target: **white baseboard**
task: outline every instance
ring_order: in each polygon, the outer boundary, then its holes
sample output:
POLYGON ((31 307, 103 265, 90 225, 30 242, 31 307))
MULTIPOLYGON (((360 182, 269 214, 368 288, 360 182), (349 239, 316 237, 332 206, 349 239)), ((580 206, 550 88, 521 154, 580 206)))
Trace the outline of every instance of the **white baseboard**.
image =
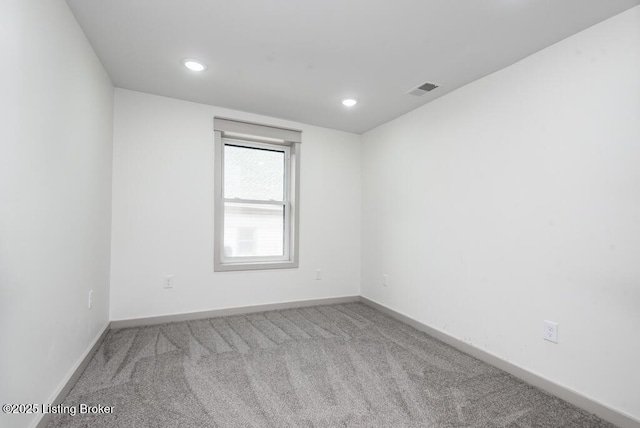
POLYGON ((622 428, 640 428, 640 420, 583 395, 576 391, 559 384, 502 359, 490 353, 462 341, 442 331, 424 324, 410 317, 381 304, 361 296, 361 302, 421 331, 463 352, 515 376, 520 379, 576 406, 622 428))
POLYGON ((218 309, 188 313, 157 316, 139 318, 115 320, 111 320, 111 328, 115 329, 135 327, 160 324, 183 321, 211 318, 225 316, 240 315, 259 312, 324 305, 356 302, 360 301, 360 296, 343 296, 345 297, 326 298, 259 305, 218 309))
MULTIPOLYGON (((65 378, 59 387, 52 395, 47 403, 54 406, 63 402, 89 363, 103 341, 110 329, 110 322, 107 323, 101 332, 87 348, 83 355, 65 378)), ((40 413, 38 418, 34 420, 31 426, 34 428, 44 428, 50 421, 53 416, 51 413, 44 414, 40 413)))

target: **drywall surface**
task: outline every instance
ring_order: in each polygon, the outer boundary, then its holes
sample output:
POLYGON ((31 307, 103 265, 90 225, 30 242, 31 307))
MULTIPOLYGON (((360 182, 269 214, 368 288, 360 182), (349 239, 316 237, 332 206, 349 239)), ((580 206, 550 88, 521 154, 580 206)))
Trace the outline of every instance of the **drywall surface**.
POLYGON ((363 135, 363 296, 382 304, 640 420, 639 370, 640 348, 640 204, 640 7, 636 7, 363 135), (559 323, 559 344, 542 340, 543 319, 559 323), (388 287, 383 286, 383 275, 388 274, 388 287))
MULTIPOLYGON (((64 1, 11 0, 3 2, 0 18, 0 44, 2 53, 0 115, 0 291, 0 403, 46 403, 50 401, 88 348, 108 323, 110 246, 113 86, 64 1), (89 290, 93 290, 93 309, 87 309, 89 290)), ((4 427, 26 427, 35 422, 35 415, 9 415, 1 413, 0 425, 4 427)))
MULTIPOLYGON (((333 297, 360 295, 360 211, 361 205, 360 136, 356 135, 121 89, 116 89, 114 130, 111 316, 113 320, 193 312, 224 308, 333 297), (214 115, 303 130, 301 150, 300 263, 297 269, 232 272, 213 272, 213 121, 214 115), (163 289, 163 275, 174 275, 174 289, 163 289), (315 269, 322 269, 322 280, 315 280, 315 269)), ((185 79, 195 77, 185 72, 185 79)))

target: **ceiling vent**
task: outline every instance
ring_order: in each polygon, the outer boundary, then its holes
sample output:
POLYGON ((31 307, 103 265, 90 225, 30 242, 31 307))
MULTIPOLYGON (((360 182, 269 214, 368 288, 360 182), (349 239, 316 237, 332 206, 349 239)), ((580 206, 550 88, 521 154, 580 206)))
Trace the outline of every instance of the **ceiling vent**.
POLYGON ((408 94, 410 94, 416 96, 421 96, 428 92, 429 92, 437 88, 438 88, 439 85, 432 83, 427 82, 409 91, 408 94))

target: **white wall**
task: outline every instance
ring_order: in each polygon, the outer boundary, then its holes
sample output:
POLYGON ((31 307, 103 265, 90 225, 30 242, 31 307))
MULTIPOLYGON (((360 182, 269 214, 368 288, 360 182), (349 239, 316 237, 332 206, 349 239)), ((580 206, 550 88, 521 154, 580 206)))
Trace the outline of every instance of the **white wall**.
POLYGON ((640 340, 640 89, 640 7, 636 7, 363 135, 363 295, 371 299, 640 420, 640 340), (541 340, 542 320, 559 322, 559 345, 541 340), (382 287, 382 274, 389 274, 389 287, 382 287))
POLYGON ((360 288, 360 212, 361 204, 360 137, 356 135, 121 89, 116 89, 114 131, 111 315, 112 320, 201 311, 222 308, 342 296, 358 295, 360 288), (301 153, 300 264, 299 269, 213 273, 213 120, 214 115, 303 129, 301 153), (162 278, 166 274, 174 274, 174 289, 163 289, 162 278), (315 281, 315 269, 323 269, 323 280, 315 281))
MULTIPOLYGON (((48 403, 85 352, 108 323, 113 88, 109 79, 64 1, 11 0, 3 2, 0 17, 0 43, 2 55, 0 70, 0 118, 0 259, 0 403, 48 403), (94 289, 94 308, 88 311, 87 302, 89 289, 94 289)), ((0 414, 0 425, 4 427, 24 427, 35 421, 35 417, 0 414)))

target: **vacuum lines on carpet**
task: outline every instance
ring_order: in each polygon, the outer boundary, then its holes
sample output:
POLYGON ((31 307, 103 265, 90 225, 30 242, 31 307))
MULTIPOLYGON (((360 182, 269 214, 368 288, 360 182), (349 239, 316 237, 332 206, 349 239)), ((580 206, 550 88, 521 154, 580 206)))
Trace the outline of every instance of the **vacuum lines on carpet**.
POLYGON ((178 427, 182 428, 227 427, 613 427, 606 422, 443 343, 362 303, 349 303, 180 322, 111 331, 62 405, 76 408, 82 404, 113 406, 113 414, 58 414, 47 427, 178 427))

